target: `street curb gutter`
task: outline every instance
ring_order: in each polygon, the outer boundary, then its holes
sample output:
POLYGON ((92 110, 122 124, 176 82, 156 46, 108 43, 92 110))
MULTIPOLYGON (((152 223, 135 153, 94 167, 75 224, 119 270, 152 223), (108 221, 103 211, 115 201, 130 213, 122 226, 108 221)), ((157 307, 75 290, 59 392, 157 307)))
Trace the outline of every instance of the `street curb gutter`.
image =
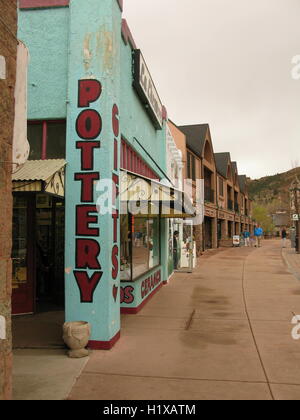
POLYGON ((294 269, 289 262, 282 248, 281 255, 283 260, 288 269, 292 275, 294 275, 295 278, 300 281, 300 274, 295 270, 294 269))

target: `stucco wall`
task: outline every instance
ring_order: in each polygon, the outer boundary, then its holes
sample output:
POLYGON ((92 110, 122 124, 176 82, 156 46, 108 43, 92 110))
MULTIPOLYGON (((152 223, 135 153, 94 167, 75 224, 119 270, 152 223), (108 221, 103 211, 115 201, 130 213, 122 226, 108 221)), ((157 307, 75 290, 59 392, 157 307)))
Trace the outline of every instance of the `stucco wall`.
POLYGON ((51 119, 66 118, 67 110, 67 89, 69 26, 69 8, 61 7, 63 8, 54 8, 34 10, 31 9, 19 11, 19 26, 18 35, 19 39, 23 41, 29 50, 30 58, 28 78, 28 119, 51 119))

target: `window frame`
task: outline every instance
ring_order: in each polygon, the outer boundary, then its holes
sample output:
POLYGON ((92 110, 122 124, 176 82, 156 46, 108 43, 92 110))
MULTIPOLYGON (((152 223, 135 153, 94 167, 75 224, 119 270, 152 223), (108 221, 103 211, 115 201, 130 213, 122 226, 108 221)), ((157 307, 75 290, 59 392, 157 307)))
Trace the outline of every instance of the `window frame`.
MULTIPOLYGON (((67 120, 65 119, 52 119, 50 120, 28 120, 27 122, 27 126, 32 125, 42 125, 42 129, 41 148, 41 156, 39 160, 47 160, 47 154, 48 134, 48 124, 65 124, 65 125, 67 129, 67 120)), ((66 155, 65 153, 65 156, 60 159, 65 159, 66 155)), ((33 160, 38 160, 36 159, 30 159, 33 160)))
MULTIPOLYGON (((154 266, 143 273, 135 277, 133 275, 133 242, 134 238, 132 229, 133 225, 134 216, 130 213, 127 215, 128 219, 128 228, 130 231, 130 247, 129 245, 130 254, 129 258, 130 264, 130 278, 128 279, 124 279, 120 278, 121 283, 133 283, 140 280, 142 277, 147 276, 147 275, 161 266, 161 219, 160 215, 157 216, 158 220, 158 264, 154 265, 154 266)), ((149 220, 153 219, 153 217, 143 217, 144 219, 149 220)), ((122 255, 119 256, 122 257, 122 255)), ((121 278, 121 273, 120 276, 121 278)))

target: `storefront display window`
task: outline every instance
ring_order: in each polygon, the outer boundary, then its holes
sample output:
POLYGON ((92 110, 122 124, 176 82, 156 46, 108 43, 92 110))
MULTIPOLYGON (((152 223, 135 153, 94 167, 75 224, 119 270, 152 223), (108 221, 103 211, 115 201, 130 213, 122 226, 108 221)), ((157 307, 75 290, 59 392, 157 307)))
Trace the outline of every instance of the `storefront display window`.
POLYGON ((121 237, 120 244, 121 242, 121 259, 120 263, 121 271, 120 277, 123 281, 127 280, 131 280, 131 261, 132 257, 131 246, 131 226, 129 226, 130 219, 128 215, 121 215, 120 221, 121 237))
POLYGON ((121 280, 126 281, 134 280, 141 276, 160 264, 160 238, 159 217, 152 218, 128 216, 122 216, 121 221, 121 280))

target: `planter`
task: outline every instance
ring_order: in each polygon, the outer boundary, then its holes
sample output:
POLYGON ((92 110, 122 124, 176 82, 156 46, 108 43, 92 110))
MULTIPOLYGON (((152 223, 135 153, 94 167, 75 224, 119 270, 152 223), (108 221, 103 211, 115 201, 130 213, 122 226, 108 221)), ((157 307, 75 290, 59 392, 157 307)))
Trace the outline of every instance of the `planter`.
POLYGON ((67 355, 71 358, 80 358, 89 356, 89 352, 86 348, 90 338, 91 331, 91 327, 89 323, 82 321, 77 322, 71 322, 63 324, 63 339, 65 343, 70 349, 67 355))

